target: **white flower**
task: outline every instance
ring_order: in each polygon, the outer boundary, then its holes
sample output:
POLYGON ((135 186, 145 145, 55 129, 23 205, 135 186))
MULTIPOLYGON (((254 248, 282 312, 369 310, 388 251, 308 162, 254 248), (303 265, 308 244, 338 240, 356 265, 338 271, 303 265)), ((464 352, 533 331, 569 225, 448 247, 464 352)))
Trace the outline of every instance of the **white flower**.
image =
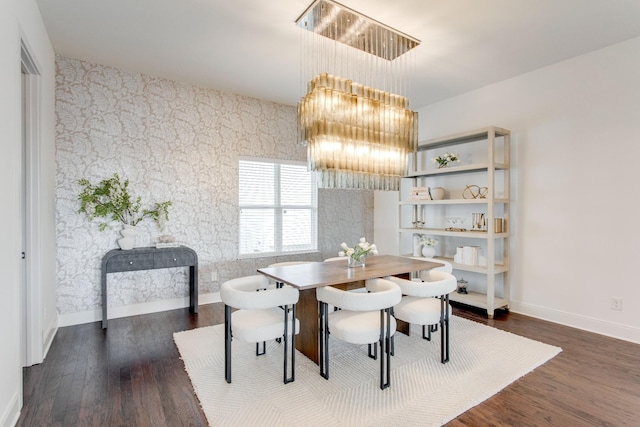
POLYGON ((378 254, 377 248, 375 244, 371 244, 365 240, 367 238, 362 237, 357 244, 352 247, 348 247, 346 243, 344 242, 340 245, 343 250, 338 253, 339 256, 347 256, 359 259, 364 256, 366 257, 369 254, 375 255, 378 254))
POLYGON ((432 160, 433 163, 438 163, 439 167, 443 167, 447 166, 450 162, 460 162, 459 157, 457 153, 451 153, 447 152, 443 155, 441 155, 434 158, 432 160))
POLYGON ((439 242, 438 240, 434 238, 428 237, 425 235, 421 235, 420 242, 420 244, 427 246, 436 246, 439 242))

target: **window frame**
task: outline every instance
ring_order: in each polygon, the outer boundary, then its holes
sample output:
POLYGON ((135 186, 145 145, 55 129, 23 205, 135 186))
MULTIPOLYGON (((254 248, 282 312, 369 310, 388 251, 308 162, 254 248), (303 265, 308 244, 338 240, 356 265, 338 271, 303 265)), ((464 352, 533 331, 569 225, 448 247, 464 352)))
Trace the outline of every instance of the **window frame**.
POLYGON ((262 158, 246 156, 240 156, 238 162, 238 251, 237 255, 238 259, 246 259, 290 255, 312 253, 318 253, 318 191, 316 174, 312 172, 308 172, 310 177, 311 205, 281 205, 282 197, 281 166, 285 165, 302 166, 307 166, 306 162, 302 161, 262 158), (274 215, 274 244, 275 250, 271 252, 241 253, 241 242, 242 228, 241 217, 243 209, 273 209, 274 215), (248 162, 253 162, 264 163, 275 166, 273 187, 274 193, 274 204, 260 204, 244 205, 240 203, 240 176, 241 164, 243 161, 248 162), (309 210, 311 213, 311 248, 288 251, 283 251, 283 212, 288 209, 295 210, 309 210))

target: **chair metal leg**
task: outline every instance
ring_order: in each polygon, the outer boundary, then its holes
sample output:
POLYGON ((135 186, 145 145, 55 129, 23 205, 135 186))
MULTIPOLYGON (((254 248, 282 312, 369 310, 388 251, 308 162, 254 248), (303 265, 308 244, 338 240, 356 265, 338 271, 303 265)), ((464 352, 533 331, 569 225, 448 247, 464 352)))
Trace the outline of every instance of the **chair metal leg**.
POLYGON ((318 335, 319 343, 319 357, 320 375, 327 380, 329 377, 329 350, 328 336, 329 332, 328 329, 328 307, 327 303, 319 302, 319 337, 318 335))
POLYGON ((376 342, 377 343, 372 343, 368 344, 368 357, 372 358, 373 360, 377 360, 378 356, 378 343, 376 342))
MULTIPOLYGON (((394 334, 391 338, 391 355, 394 356, 396 355, 396 337, 394 334)), ((391 315, 395 317, 395 313, 393 311, 393 307, 391 307, 390 310, 391 315)))
POLYGON ((423 339, 430 341, 431 341, 431 325, 422 325, 422 335, 423 339))
POLYGON ((232 338, 231 329, 231 307, 225 304, 225 378, 227 383, 231 383, 231 342, 232 338))
POLYGON ((264 341, 261 343, 256 343, 256 356, 264 355, 266 352, 266 342, 264 341), (262 344, 262 351, 260 351, 260 344, 262 344))
POLYGON ((284 342, 284 383, 286 384, 295 381, 295 318, 295 304, 293 304, 291 309, 287 306, 284 307, 284 334, 283 338, 284 342), (291 353, 291 376, 288 377, 288 364, 289 338, 289 313, 292 312, 292 326, 290 347, 291 353))
POLYGON ((390 311, 387 307, 387 309, 380 310, 380 339, 379 339, 381 351, 380 376, 380 388, 383 390, 390 386, 390 358, 391 354, 390 345, 390 340, 391 336, 390 329, 390 311))
POLYGON ((450 360, 449 353, 449 297, 450 296, 446 295, 441 297, 441 363, 446 363, 450 360))

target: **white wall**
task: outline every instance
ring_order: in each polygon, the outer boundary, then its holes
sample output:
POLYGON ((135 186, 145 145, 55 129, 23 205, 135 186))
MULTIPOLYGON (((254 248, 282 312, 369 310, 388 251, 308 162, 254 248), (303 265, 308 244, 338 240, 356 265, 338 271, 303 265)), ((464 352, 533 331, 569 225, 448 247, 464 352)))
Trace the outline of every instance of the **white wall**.
POLYGON ((638 170, 640 158, 640 37, 569 60, 420 109, 420 140, 493 125, 512 130, 512 221, 514 236, 512 240, 512 310, 518 312, 640 343, 640 290, 637 265, 640 261, 640 243, 638 170), (612 297, 623 297, 623 311, 613 311, 610 307, 612 297))
MULTIPOLYGON (((0 353, 0 426, 15 425, 22 402, 22 372, 20 358, 21 341, 20 336, 21 309, 19 277, 21 244, 19 203, 21 164, 21 80, 20 49, 21 39, 28 45, 42 73, 41 98, 42 109, 40 116, 42 121, 41 146, 41 176, 48 181, 48 185, 41 188, 44 217, 41 221, 45 238, 43 251, 48 251, 48 260, 43 262, 43 270, 39 274, 51 283, 55 276, 53 229, 53 181, 54 65, 53 52, 34 0, 0 1, 0 94, 0 130, 2 149, 0 160, 0 180, 3 184, 3 189, 0 193, 0 222, 3 226, 3 243, 0 247, 0 340, 2 346, 0 353)), ((46 313, 44 324, 55 324, 55 303, 52 289, 43 289, 42 314, 46 313)), ((43 330, 43 335, 47 335, 48 331, 43 330)))

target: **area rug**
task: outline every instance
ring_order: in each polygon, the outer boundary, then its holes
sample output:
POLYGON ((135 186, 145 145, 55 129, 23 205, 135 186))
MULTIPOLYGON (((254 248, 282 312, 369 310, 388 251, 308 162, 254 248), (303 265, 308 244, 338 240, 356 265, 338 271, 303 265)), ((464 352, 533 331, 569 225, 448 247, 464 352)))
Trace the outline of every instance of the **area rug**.
POLYGON ((439 333, 435 333, 431 342, 421 339, 420 327, 412 327, 410 336, 396 333, 395 354, 391 361, 391 387, 384 390, 379 389, 379 362, 368 358, 366 346, 356 346, 330 338, 330 379, 326 380, 320 376, 318 366, 300 353, 296 353, 296 374, 294 383, 283 384, 283 345, 275 342, 267 343, 267 355, 255 357, 255 345, 233 341, 232 384, 227 384, 224 378, 224 325, 219 325, 176 333, 174 338, 197 396, 211 426, 417 426, 437 426, 442 425, 490 397, 511 383, 557 355, 562 349, 454 316, 451 320, 451 361, 441 365, 439 333))

